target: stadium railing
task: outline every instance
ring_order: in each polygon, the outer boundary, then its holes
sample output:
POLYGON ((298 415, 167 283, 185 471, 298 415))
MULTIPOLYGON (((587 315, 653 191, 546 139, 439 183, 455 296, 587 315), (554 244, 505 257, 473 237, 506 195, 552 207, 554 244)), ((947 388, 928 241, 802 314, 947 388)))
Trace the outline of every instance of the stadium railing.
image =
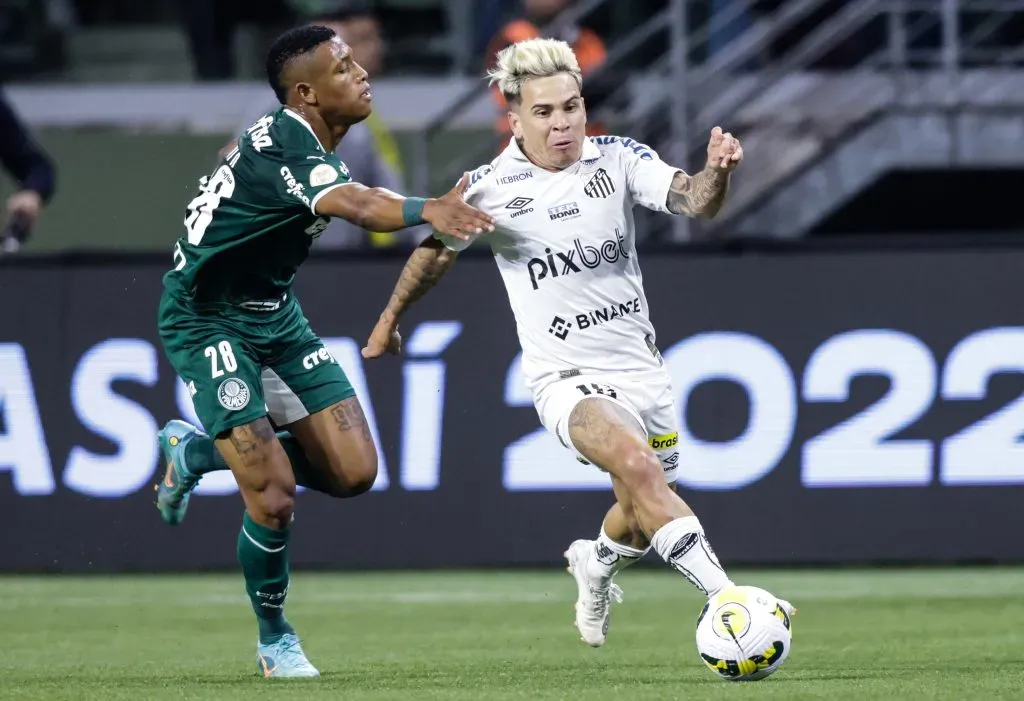
MULTIPOLYGON (((965 71, 980 67, 1019 65, 1024 57, 1020 48, 989 41, 1024 14, 1023 0, 858 0, 837 6, 830 0, 784 0, 771 15, 739 32, 726 44, 711 51, 711 42, 750 5, 734 0, 701 23, 685 0, 671 0, 669 5, 609 47, 609 60, 587 83, 604 80, 619 86, 606 101, 613 104, 624 98, 634 104, 620 116, 620 131, 657 147, 666 159, 693 167, 702 160, 709 127, 719 123, 744 132, 750 166, 732 192, 729 213, 713 223, 651 220, 649 234, 677 241, 735 228, 737 222, 796 173, 839 147, 870 120, 921 101, 941 109, 964 103, 965 71), (639 73, 624 78, 621 68, 637 49, 657 38, 667 38, 668 50, 639 73), (841 45, 849 45, 842 70, 816 71, 822 59, 841 45), (844 81, 841 91, 813 89, 836 79, 844 81), (774 59, 769 54, 783 41, 791 45, 774 59), (841 110, 820 103, 839 97, 841 110), (795 88, 800 92, 798 104, 787 104, 795 88), (939 38, 928 46, 929 33, 939 38)), ((467 90, 418 131, 414 143, 414 182, 423 187, 453 182, 460 173, 492 158, 494 145, 486 143, 449 162, 442 171, 431 171, 429 153, 469 108, 477 109, 487 88, 482 83, 467 90)), ((603 4, 602 0, 586 0, 573 6, 559 21, 584 19, 603 4)), ((1003 90, 1000 99, 1014 100, 1014 91, 1003 90)), ((773 236, 788 229, 775 225, 773 236)))

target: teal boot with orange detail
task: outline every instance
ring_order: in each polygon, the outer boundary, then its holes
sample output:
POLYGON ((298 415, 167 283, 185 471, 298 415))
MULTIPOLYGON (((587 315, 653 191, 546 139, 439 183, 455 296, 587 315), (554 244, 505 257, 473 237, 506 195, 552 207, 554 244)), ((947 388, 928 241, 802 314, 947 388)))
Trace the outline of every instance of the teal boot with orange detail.
POLYGON ((154 486, 156 493, 156 504, 164 522, 170 525, 176 525, 182 522, 186 513, 191 493, 202 477, 190 471, 186 461, 186 447, 193 439, 205 435, 200 430, 184 421, 172 420, 167 423, 163 429, 158 432, 158 441, 166 468, 162 481, 154 486))
POLYGON ((277 642, 269 644, 258 644, 257 653, 257 663, 259 671, 265 678, 304 678, 319 677, 320 673, 309 661, 302 649, 298 637, 293 633, 283 635, 277 642))

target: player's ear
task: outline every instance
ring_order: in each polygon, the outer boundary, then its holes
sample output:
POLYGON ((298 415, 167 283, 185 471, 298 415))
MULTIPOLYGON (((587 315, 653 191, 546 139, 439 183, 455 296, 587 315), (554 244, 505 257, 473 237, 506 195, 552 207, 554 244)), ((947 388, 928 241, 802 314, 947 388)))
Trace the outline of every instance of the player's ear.
POLYGON ((313 105, 317 104, 317 98, 315 89, 309 83, 301 82, 296 85, 296 90, 299 96, 306 104, 313 105))
POLYGON ((518 113, 513 110, 509 110, 508 115, 509 124, 513 135, 517 140, 523 138, 521 119, 518 113))

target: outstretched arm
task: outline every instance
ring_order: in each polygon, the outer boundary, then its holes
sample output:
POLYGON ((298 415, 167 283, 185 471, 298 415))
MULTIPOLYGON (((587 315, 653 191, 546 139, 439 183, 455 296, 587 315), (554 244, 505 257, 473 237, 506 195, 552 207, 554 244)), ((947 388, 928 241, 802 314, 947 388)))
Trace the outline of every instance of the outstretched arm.
POLYGON ((676 173, 671 184, 666 204, 669 210, 673 213, 705 218, 712 218, 719 212, 726 198, 731 173, 742 159, 743 151, 738 139, 716 127, 712 131, 708 147, 708 160, 703 170, 692 176, 680 171, 676 173))
POLYGON ((384 188, 370 188, 357 183, 348 183, 328 190, 315 203, 315 213, 324 216, 339 217, 370 231, 391 231, 428 222, 438 231, 467 241, 474 235, 493 230, 493 220, 487 215, 466 203, 463 196, 469 180, 465 176, 452 190, 441 198, 431 199, 404 197, 384 188))
POLYGON ((466 203, 459 192, 456 197, 447 196, 436 199, 404 197, 384 188, 370 188, 357 183, 349 183, 328 191, 316 204, 316 214, 341 218, 369 231, 389 232, 426 222, 432 224, 438 231, 465 240, 492 227, 489 217, 466 203))
POLYGON ((375 358, 387 353, 399 354, 401 340, 398 334, 398 322, 406 310, 429 291, 453 265, 457 256, 457 252, 447 249, 442 242, 432 236, 421 243, 410 256, 402 271, 397 284, 366 345, 362 350, 363 358, 375 358))

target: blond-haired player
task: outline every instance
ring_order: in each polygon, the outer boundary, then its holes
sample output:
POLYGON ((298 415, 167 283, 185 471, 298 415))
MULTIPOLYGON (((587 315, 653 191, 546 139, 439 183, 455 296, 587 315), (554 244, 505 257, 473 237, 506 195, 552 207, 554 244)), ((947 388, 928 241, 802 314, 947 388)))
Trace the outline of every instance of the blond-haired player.
MULTIPOLYGON (((495 218, 495 230, 482 235, 492 249, 514 313, 523 354, 522 369, 543 425, 579 457, 610 473, 616 501, 606 515, 596 540, 575 540, 565 553, 578 585, 576 624, 585 643, 600 647, 607 636, 611 600, 622 598, 613 576, 652 549, 703 593, 711 595, 732 583, 712 549, 697 517, 673 488, 678 465, 678 418, 669 377, 657 348, 636 254, 632 208, 637 204, 659 212, 711 217, 722 207, 731 173, 744 155, 738 139, 716 127, 712 130, 706 167, 694 176, 663 162, 653 150, 627 137, 585 137, 586 116, 580 68, 570 47, 562 41, 533 38, 500 51, 490 77, 507 99, 513 138, 498 159, 471 172, 465 200, 495 218)), ((398 321, 407 307, 438 281, 469 242, 436 233, 413 253, 362 354, 369 358, 399 350, 398 321)))

